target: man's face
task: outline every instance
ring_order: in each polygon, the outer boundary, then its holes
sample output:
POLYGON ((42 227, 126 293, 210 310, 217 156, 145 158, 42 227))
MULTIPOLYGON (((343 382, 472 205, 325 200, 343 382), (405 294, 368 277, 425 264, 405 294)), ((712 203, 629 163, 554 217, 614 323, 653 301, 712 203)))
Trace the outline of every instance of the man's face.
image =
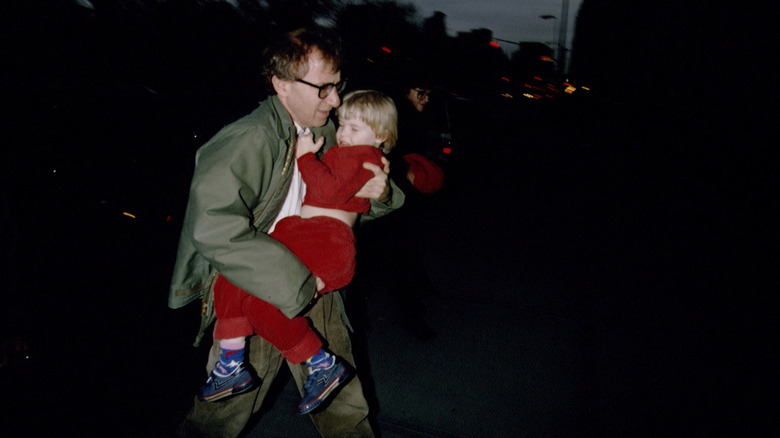
MULTIPOLYGON (((280 101, 290 114, 293 120, 303 128, 317 127, 322 126, 326 123, 331 110, 339 106, 341 101, 335 88, 327 97, 321 99, 318 94, 318 89, 304 83, 295 81, 282 81, 281 89, 277 88, 280 101)), ((298 78, 317 86, 331 83, 338 83, 341 77, 339 71, 333 71, 332 65, 323 59, 321 53, 316 50, 309 53, 307 62, 308 70, 305 76, 298 78)))

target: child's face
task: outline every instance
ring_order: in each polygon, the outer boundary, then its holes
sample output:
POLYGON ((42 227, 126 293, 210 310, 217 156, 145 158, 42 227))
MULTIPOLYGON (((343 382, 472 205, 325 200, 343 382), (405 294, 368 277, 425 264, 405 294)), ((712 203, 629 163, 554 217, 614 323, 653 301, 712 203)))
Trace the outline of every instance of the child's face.
POLYGON ((339 120, 339 127, 336 134, 338 145, 343 146, 372 145, 378 148, 385 138, 378 138, 370 127, 363 121, 356 117, 339 120))

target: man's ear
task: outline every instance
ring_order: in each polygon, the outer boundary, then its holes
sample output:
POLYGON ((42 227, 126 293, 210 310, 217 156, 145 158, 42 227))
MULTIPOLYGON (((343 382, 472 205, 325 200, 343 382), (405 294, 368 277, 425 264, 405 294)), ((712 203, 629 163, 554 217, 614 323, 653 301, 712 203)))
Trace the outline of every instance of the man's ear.
POLYGON ((291 82, 280 78, 274 75, 271 79, 272 85, 277 95, 285 97, 289 94, 289 90, 291 82))

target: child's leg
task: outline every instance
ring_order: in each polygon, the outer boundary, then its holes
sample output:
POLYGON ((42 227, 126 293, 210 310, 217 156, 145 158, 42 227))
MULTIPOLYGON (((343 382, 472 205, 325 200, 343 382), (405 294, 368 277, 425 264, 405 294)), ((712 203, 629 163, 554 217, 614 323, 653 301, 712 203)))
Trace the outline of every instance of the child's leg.
POLYGON ((236 366, 244 362, 245 356, 244 354, 246 342, 246 337, 236 337, 238 338, 222 339, 219 340, 220 354, 218 367, 220 365, 228 370, 232 370, 236 366))
POLYGON ((309 413, 321 404, 323 400, 351 375, 351 371, 335 356, 325 349, 320 339, 309 325, 308 319, 302 317, 286 318, 277 308, 259 299, 254 299, 260 303, 252 306, 251 319, 258 335, 267 340, 279 349, 287 361, 294 363, 305 363, 309 369, 309 375, 304 385, 304 394, 298 408, 299 413, 309 413))
POLYGON ((324 216, 305 218, 291 216, 279 222, 271 236, 282 243, 295 254, 314 275, 322 279, 326 288, 318 293, 323 294, 341 289, 351 282, 355 271, 356 243, 354 234, 351 228, 339 220, 324 216))
POLYGON ((293 363, 305 363, 309 369, 309 375, 304 385, 304 394, 298 408, 299 413, 305 414, 310 412, 320 405, 339 385, 351 376, 351 372, 342 361, 325 349, 320 339, 309 325, 308 319, 301 317, 288 318, 275 307, 259 299, 255 298, 248 314, 252 315, 251 319, 258 335, 267 340, 281 351, 286 360, 293 363))
POLYGON ((254 333, 268 341, 280 351, 285 359, 293 363, 302 363, 318 352, 323 346, 322 341, 310 326, 308 321, 303 317, 288 318, 276 307, 241 290, 246 296, 243 302, 243 308, 250 322, 254 333))
POLYGON ((323 344, 319 337, 310 326, 308 320, 303 317, 287 318, 278 308, 235 287, 237 293, 245 295, 242 304, 243 313, 247 315, 256 334, 268 341, 278 349, 286 360, 293 363, 304 363, 309 367, 310 373, 304 386, 305 393, 298 407, 299 413, 306 413, 310 412, 320 405, 325 398, 350 377, 352 373, 343 362, 323 348, 323 344))
POLYGON ((220 356, 206 383, 202 387, 197 397, 202 401, 216 401, 248 390, 254 387, 256 382, 250 371, 243 366, 244 360, 245 337, 252 334, 251 325, 248 319, 243 313, 241 296, 226 286, 230 283, 220 276, 214 288, 214 303, 217 320, 214 337, 219 340, 220 356))
MULTIPOLYGON (((319 293, 324 294, 344 287, 353 279, 355 268, 355 237, 351 228, 339 220, 327 217, 302 218, 293 216, 284 219, 278 223, 272 235, 294 253, 309 269, 313 274, 324 281, 326 287, 319 293)), ((288 356, 284 356, 292 362, 299 362, 300 357, 307 356, 305 362, 310 372, 304 384, 304 394, 297 408, 299 413, 304 414, 314 410, 345 381, 352 375, 351 370, 338 357, 321 347, 313 352, 310 345, 301 350, 294 360, 288 356)), ((284 321, 279 321, 278 327, 284 327, 284 321)), ((305 328, 309 329, 308 320, 305 328)), ((253 327, 258 326, 253 321, 253 327)))
POLYGON ((215 339, 219 339, 219 344, 221 351, 218 367, 222 366, 224 372, 228 372, 244 361, 244 350, 247 336, 253 333, 250 320, 245 314, 242 304, 244 298, 238 289, 221 276, 219 276, 214 287, 214 299, 215 313, 217 319, 214 334, 215 339))
POLYGON ((252 325, 243 307, 243 303, 247 294, 236 287, 222 276, 218 276, 214 286, 214 308, 217 321, 215 328, 214 337, 217 339, 222 339, 245 338, 253 333, 252 325))

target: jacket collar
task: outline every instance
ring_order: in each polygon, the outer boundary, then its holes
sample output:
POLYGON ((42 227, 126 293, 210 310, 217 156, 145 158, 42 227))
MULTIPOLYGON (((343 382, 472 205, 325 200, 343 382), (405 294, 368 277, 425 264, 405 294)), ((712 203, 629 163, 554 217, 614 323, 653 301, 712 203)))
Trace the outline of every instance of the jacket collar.
MULTIPOLYGON (((292 140, 297 132, 295 125, 289 113, 282 104, 277 95, 271 95, 268 99, 273 109, 277 123, 275 123, 277 129, 277 133, 280 138, 286 141, 292 140)), ((317 137, 321 136, 323 131, 328 124, 326 121, 326 124, 320 127, 311 127, 310 130, 317 137)))
POLYGON ((290 141, 293 137, 296 131, 295 126, 290 115, 279 99, 277 95, 269 96, 268 101, 273 109, 273 111, 276 121, 275 125, 277 129, 277 136, 285 141, 290 141))

